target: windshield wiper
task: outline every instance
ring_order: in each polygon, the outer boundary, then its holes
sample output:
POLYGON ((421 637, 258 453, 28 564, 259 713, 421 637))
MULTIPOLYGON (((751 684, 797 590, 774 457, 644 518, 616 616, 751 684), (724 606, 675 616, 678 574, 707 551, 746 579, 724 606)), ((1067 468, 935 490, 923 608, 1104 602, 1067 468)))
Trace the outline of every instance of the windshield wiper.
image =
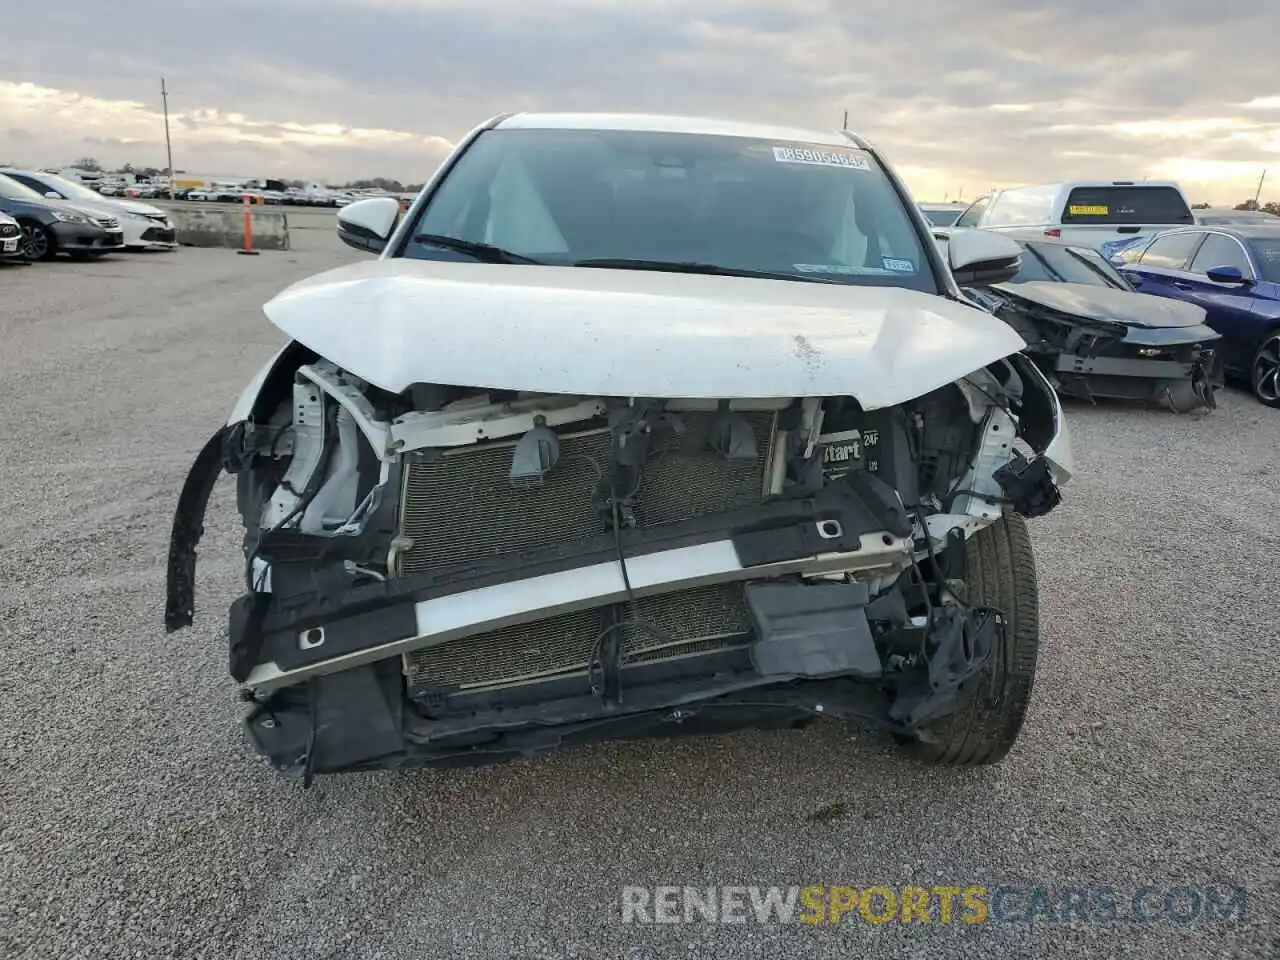
POLYGON ((531 264, 541 264, 538 260, 517 254, 494 245, 438 234, 423 233, 412 236, 412 242, 440 247, 470 255, 485 263, 531 264))
POLYGON ((660 272, 682 273, 826 283, 838 283, 839 281, 807 274, 764 271, 732 267, 700 262, 669 261, 623 258, 592 258, 570 262, 568 266, 615 269, 646 270, 660 272))

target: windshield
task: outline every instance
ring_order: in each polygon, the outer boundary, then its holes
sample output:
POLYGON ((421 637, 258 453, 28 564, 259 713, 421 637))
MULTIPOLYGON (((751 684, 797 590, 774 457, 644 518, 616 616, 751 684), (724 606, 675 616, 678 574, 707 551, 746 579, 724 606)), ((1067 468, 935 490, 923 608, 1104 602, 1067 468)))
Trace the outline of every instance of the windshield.
POLYGON ((496 246, 513 255, 546 264, 575 265, 590 261, 652 262, 774 274, 787 279, 901 286, 937 293, 936 283, 907 208, 874 158, 860 149, 725 136, 625 131, 515 129, 484 132, 462 156, 431 199, 400 255, 420 259, 475 259, 455 243, 448 250, 423 238, 433 236, 496 246))
POLYGON ((1280 284, 1280 237, 1269 237, 1267 238, 1253 238, 1249 242, 1258 270, 1261 280, 1280 284))
POLYGON ((1127 290, 1132 289, 1119 272, 1094 250, 1088 248, 1049 243, 1024 242, 1020 268, 1012 283, 1036 281, 1066 282, 1109 287, 1127 290))
POLYGON ((46 200, 41 194, 34 191, 5 174, 0 173, 0 197, 12 200, 35 201, 42 201, 46 200))

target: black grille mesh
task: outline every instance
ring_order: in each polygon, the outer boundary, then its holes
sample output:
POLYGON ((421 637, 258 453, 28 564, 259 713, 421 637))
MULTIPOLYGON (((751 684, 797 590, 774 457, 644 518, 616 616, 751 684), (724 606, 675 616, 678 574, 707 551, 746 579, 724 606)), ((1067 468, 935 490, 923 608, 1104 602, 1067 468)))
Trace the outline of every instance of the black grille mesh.
MULTIPOLYGON (((594 485, 609 461, 610 437, 607 429, 574 434, 560 433, 561 459, 541 487, 514 488, 507 477, 515 442, 497 442, 409 458, 402 501, 402 534, 413 539, 413 546, 401 555, 401 572, 419 572, 450 563, 497 557, 516 550, 569 543, 600 533, 605 528, 593 505, 594 485)), ((772 434, 773 414, 743 414, 756 432, 759 456, 754 461, 730 461, 704 446, 714 416, 706 414, 681 415, 686 431, 681 437, 664 433, 653 440, 638 495, 637 522, 642 527, 682 520, 759 501, 762 496, 767 447, 772 434)))
MULTIPOLYGON (((565 614, 528 624, 472 636, 404 656, 404 669, 411 688, 434 686, 473 688, 585 671, 605 626, 601 609, 565 614)), ((616 630, 622 645, 624 663, 654 661, 722 647, 749 630, 749 619, 740 583, 697 588, 689 591, 636 600, 634 610, 622 607, 622 620, 641 620, 657 629, 644 629, 629 624, 616 630)))
MULTIPOLYGON (((444 565, 500 556, 516 550, 574 542, 600 533, 605 527, 592 502, 597 480, 609 463, 610 435, 606 429, 575 433, 560 432, 561 459, 540 488, 513 487, 507 477, 515 442, 498 442, 408 458, 402 505, 402 531, 414 544, 400 556, 402 572, 426 571, 444 565)), ((757 459, 730 461, 705 446, 715 414, 681 414, 683 434, 665 432, 654 437, 639 489, 636 519, 642 528, 760 502, 775 419, 774 413, 743 413, 757 435, 757 459)), ((605 622, 599 609, 572 613, 455 641, 405 656, 404 668, 411 685, 483 686, 585 669, 605 622)), ((653 622, 664 636, 663 640, 635 627, 619 628, 625 657, 631 661, 663 659, 723 645, 749 628, 740 585, 706 587, 638 601, 621 616, 653 622)))

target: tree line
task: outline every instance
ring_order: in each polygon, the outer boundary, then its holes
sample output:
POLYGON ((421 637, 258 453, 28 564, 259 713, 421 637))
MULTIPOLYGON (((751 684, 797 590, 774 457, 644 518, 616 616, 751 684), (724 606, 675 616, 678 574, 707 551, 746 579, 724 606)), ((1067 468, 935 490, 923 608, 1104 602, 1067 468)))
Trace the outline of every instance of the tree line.
MULTIPOLYGON (((166 176, 165 168, 143 166, 139 167, 127 162, 114 170, 106 170, 94 157, 82 157, 72 165, 77 169, 95 173, 129 175, 144 179, 166 176)), ((419 192, 423 184, 406 184, 394 179, 378 177, 373 178, 356 180, 345 183, 328 185, 342 189, 379 189, 393 193, 419 192)), ((298 179, 281 179, 286 186, 302 188, 307 181, 298 179)), ((179 168, 175 174, 181 175, 187 172, 179 168)))

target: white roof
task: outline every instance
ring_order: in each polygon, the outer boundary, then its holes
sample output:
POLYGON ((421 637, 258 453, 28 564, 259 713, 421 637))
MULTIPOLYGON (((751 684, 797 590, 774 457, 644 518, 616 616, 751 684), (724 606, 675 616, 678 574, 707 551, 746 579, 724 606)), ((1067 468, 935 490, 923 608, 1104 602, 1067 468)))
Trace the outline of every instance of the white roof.
POLYGON ((839 131, 827 131, 694 116, 627 113, 518 113, 497 123, 498 128, 521 129, 607 130, 665 133, 683 133, 731 136, 803 142, 832 146, 850 146, 850 137, 839 131))
POLYGON ((1003 188, 1000 192, 1012 192, 1018 190, 1041 190, 1054 189, 1065 190, 1079 188, 1101 188, 1117 186, 1134 187, 1173 187, 1177 189, 1181 189, 1177 181, 1133 178, 1106 180, 1102 179, 1063 181, 1047 183, 1021 185, 1014 187, 1003 188))

